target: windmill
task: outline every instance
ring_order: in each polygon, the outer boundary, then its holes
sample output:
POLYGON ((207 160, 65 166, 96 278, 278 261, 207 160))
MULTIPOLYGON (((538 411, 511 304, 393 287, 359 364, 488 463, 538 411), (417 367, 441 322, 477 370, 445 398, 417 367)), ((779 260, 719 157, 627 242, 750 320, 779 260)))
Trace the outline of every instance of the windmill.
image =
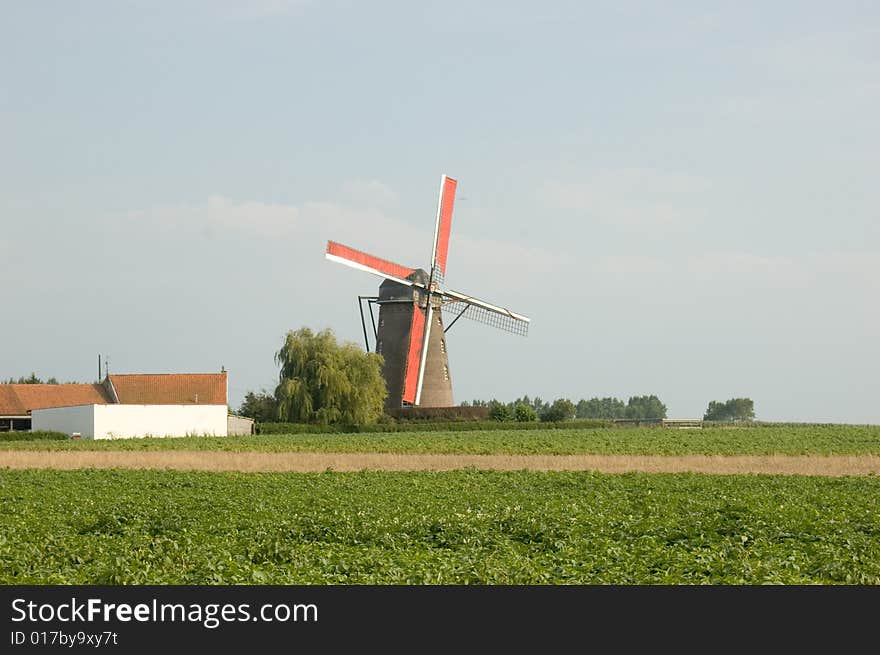
POLYGON ((376 351, 384 356, 383 373, 388 391, 386 407, 390 409, 405 406, 439 407, 452 405, 453 401, 445 334, 459 318, 463 317, 482 322, 503 330, 526 336, 530 319, 524 316, 456 291, 444 289, 452 214, 457 184, 455 179, 442 175, 430 272, 397 264, 329 240, 325 255, 327 259, 382 277, 378 297, 371 298, 379 305, 378 328, 374 331, 376 351), (456 317, 444 328, 443 311, 456 317))

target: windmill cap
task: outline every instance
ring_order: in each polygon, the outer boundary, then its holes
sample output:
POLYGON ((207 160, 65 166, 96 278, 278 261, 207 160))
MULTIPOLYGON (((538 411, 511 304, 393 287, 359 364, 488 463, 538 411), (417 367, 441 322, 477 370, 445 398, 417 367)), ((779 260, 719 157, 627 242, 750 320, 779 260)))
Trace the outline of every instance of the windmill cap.
MULTIPOLYGON (((380 284, 379 291, 379 301, 406 300, 413 300, 415 291, 412 287, 406 286, 390 280, 385 280, 380 284)), ((429 279, 428 273, 422 269, 417 269, 407 277, 407 279, 427 286, 429 279)))

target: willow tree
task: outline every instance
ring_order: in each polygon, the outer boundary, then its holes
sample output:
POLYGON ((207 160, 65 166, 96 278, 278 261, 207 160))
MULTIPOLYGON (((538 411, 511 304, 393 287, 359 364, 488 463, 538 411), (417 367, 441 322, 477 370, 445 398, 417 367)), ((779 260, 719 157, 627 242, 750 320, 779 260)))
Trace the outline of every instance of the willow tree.
POLYGON ((279 383, 275 391, 280 419, 297 423, 344 424, 356 425, 373 422, 383 413, 383 406, 387 391, 381 372, 382 355, 365 352, 351 342, 339 343, 330 328, 314 334, 308 327, 287 333, 282 346, 275 356, 276 363, 280 366, 279 383))

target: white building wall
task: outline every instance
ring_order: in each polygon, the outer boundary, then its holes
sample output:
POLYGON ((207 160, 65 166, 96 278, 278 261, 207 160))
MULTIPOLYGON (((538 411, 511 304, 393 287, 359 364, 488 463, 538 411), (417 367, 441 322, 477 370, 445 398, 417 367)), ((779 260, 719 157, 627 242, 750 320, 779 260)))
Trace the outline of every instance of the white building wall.
POLYGON ((226 435, 231 436, 252 435, 254 432, 254 419, 230 414, 227 418, 228 431, 226 435))
POLYGON ((112 438, 205 436, 227 436, 227 421, 228 407, 224 405, 133 405, 113 404, 109 405, 92 405, 32 410, 32 430, 53 430, 70 434, 78 431, 84 438, 107 439, 112 438))
POLYGON ((94 438, 94 410, 97 405, 82 405, 68 407, 39 409, 31 410, 31 429, 35 431, 44 430, 63 432, 69 435, 76 432, 81 434, 82 438, 94 438))
POLYGON ((96 439, 145 437, 218 436, 227 436, 227 423, 228 407, 224 405, 143 405, 111 404, 113 405, 95 405, 95 421, 94 434, 96 439))

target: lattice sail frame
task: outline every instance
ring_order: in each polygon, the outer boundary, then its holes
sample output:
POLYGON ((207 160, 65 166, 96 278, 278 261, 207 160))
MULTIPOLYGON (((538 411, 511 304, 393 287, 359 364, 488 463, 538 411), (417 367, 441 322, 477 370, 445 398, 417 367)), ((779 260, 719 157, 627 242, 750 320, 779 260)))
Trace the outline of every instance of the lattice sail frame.
POLYGON ((442 308, 448 320, 460 317, 486 324, 499 329, 522 336, 527 336, 530 322, 516 317, 490 310, 468 302, 459 300, 453 300, 442 303, 442 308))

